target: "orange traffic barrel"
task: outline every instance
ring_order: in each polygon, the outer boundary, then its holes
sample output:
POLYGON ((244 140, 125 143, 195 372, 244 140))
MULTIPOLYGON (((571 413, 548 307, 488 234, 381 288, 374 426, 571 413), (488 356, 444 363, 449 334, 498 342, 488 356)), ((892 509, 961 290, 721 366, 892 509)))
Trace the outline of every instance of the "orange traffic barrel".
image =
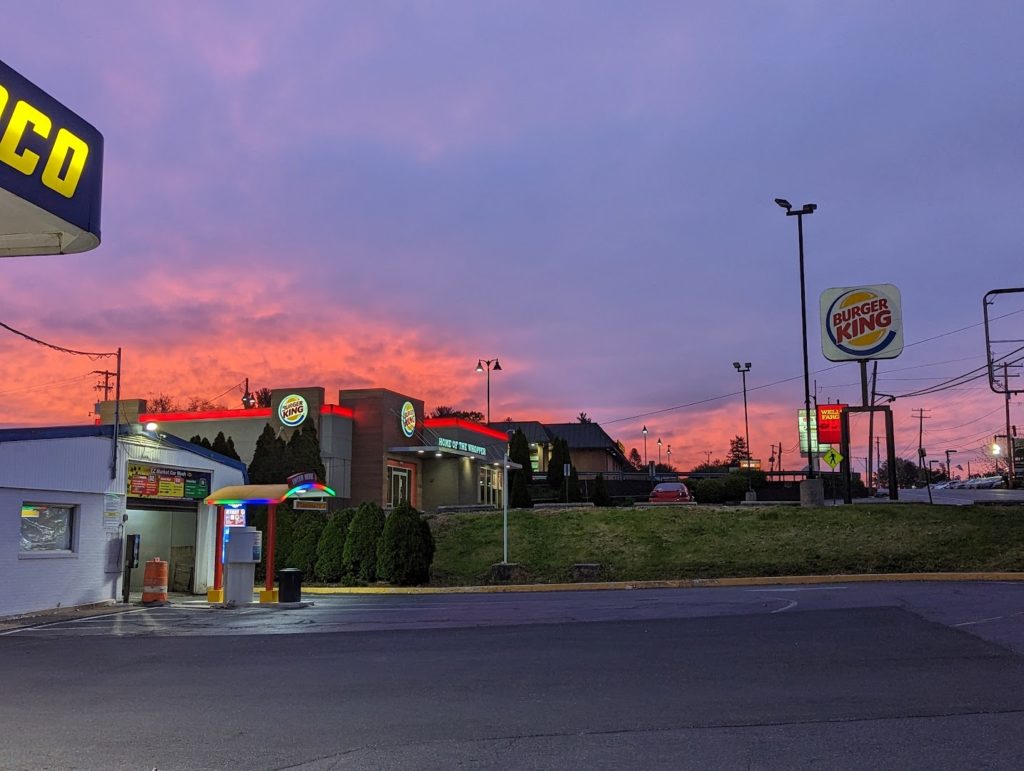
POLYGON ((142 599, 142 604, 168 603, 168 563, 161 560, 157 557, 145 563, 142 599))

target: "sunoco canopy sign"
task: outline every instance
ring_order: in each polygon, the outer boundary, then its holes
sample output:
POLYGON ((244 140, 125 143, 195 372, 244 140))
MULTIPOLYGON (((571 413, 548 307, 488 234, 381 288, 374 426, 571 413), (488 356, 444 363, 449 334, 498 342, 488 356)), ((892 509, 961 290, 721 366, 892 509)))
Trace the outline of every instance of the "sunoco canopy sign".
POLYGON ((896 358, 904 350, 901 305, 899 289, 890 284, 833 288, 824 291, 820 298, 822 351, 827 360, 840 361, 896 358))
POLYGON ((0 257, 83 252, 99 245, 102 180, 103 138, 97 129, 0 61, 0 257))

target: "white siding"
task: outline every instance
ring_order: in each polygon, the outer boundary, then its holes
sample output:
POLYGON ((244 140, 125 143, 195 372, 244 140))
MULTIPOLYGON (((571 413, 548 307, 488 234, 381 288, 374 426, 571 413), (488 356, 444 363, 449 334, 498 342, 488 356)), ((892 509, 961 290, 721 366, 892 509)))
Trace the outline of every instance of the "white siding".
MULTIPOLYGON (((0 617, 60 607, 89 604, 120 598, 120 573, 106 573, 109 550, 120 548, 121 535, 103 530, 104 492, 125 493, 124 474, 128 460, 140 460, 156 464, 212 472, 212 489, 244 483, 242 471, 194 453, 141 437, 128 437, 119 444, 117 479, 110 479, 111 441, 98 436, 0 442, 0 617), (20 553, 21 505, 29 502, 77 505, 73 554, 27 558, 20 553)), ((196 592, 205 592, 213 573, 214 507, 200 503, 197 521, 196 592)))

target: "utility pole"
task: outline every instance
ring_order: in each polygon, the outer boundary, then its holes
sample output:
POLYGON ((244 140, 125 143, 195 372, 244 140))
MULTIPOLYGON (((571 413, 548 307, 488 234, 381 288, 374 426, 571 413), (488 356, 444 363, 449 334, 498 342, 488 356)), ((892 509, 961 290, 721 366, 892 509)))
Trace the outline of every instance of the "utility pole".
MULTIPOLYGON (((923 421, 931 417, 924 414, 931 411, 921 408, 912 411, 917 413, 914 417, 919 418, 919 442, 918 446, 919 470, 923 472, 926 482, 928 477, 927 470, 924 464, 925 452, 923 445, 923 421)), ((932 503, 930 484, 928 485, 929 493, 929 503, 932 503)))
POLYGON ((1015 466, 1015 441, 1011 433, 1010 412, 1010 397, 1011 393, 1010 384, 1009 365, 1005 362, 1003 363, 1005 387, 1005 414, 1008 457, 1007 460, 1007 488, 1012 490, 1015 486, 1016 469, 1015 466))
POLYGON ((110 391, 113 387, 111 384, 111 379, 115 377, 117 373, 104 370, 102 371, 92 371, 92 374, 96 374, 103 377, 103 383, 94 385, 94 390, 103 391, 103 401, 108 401, 110 391))

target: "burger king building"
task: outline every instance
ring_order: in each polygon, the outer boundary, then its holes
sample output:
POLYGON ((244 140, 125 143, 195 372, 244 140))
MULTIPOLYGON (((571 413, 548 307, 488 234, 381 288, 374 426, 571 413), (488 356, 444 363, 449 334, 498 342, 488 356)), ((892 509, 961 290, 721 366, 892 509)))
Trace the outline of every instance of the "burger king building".
MULTIPOLYGON (((268 426, 285 441, 309 424, 315 426, 326 475, 325 484, 333 490, 343 506, 372 501, 388 509, 405 500, 420 510, 433 511, 449 507, 495 506, 502 504, 502 464, 508 440, 507 433, 474 422, 456 418, 425 418, 423 400, 382 388, 339 390, 336 399, 329 399, 323 387, 298 387, 271 390, 270 406, 200 412, 150 413, 143 400, 121 400, 121 418, 144 426, 155 424, 155 432, 188 440, 198 435, 212 442, 219 432, 231 439, 243 463, 251 463, 258 439, 268 426)), ((101 423, 114 422, 114 402, 102 402, 98 410, 101 423)))

